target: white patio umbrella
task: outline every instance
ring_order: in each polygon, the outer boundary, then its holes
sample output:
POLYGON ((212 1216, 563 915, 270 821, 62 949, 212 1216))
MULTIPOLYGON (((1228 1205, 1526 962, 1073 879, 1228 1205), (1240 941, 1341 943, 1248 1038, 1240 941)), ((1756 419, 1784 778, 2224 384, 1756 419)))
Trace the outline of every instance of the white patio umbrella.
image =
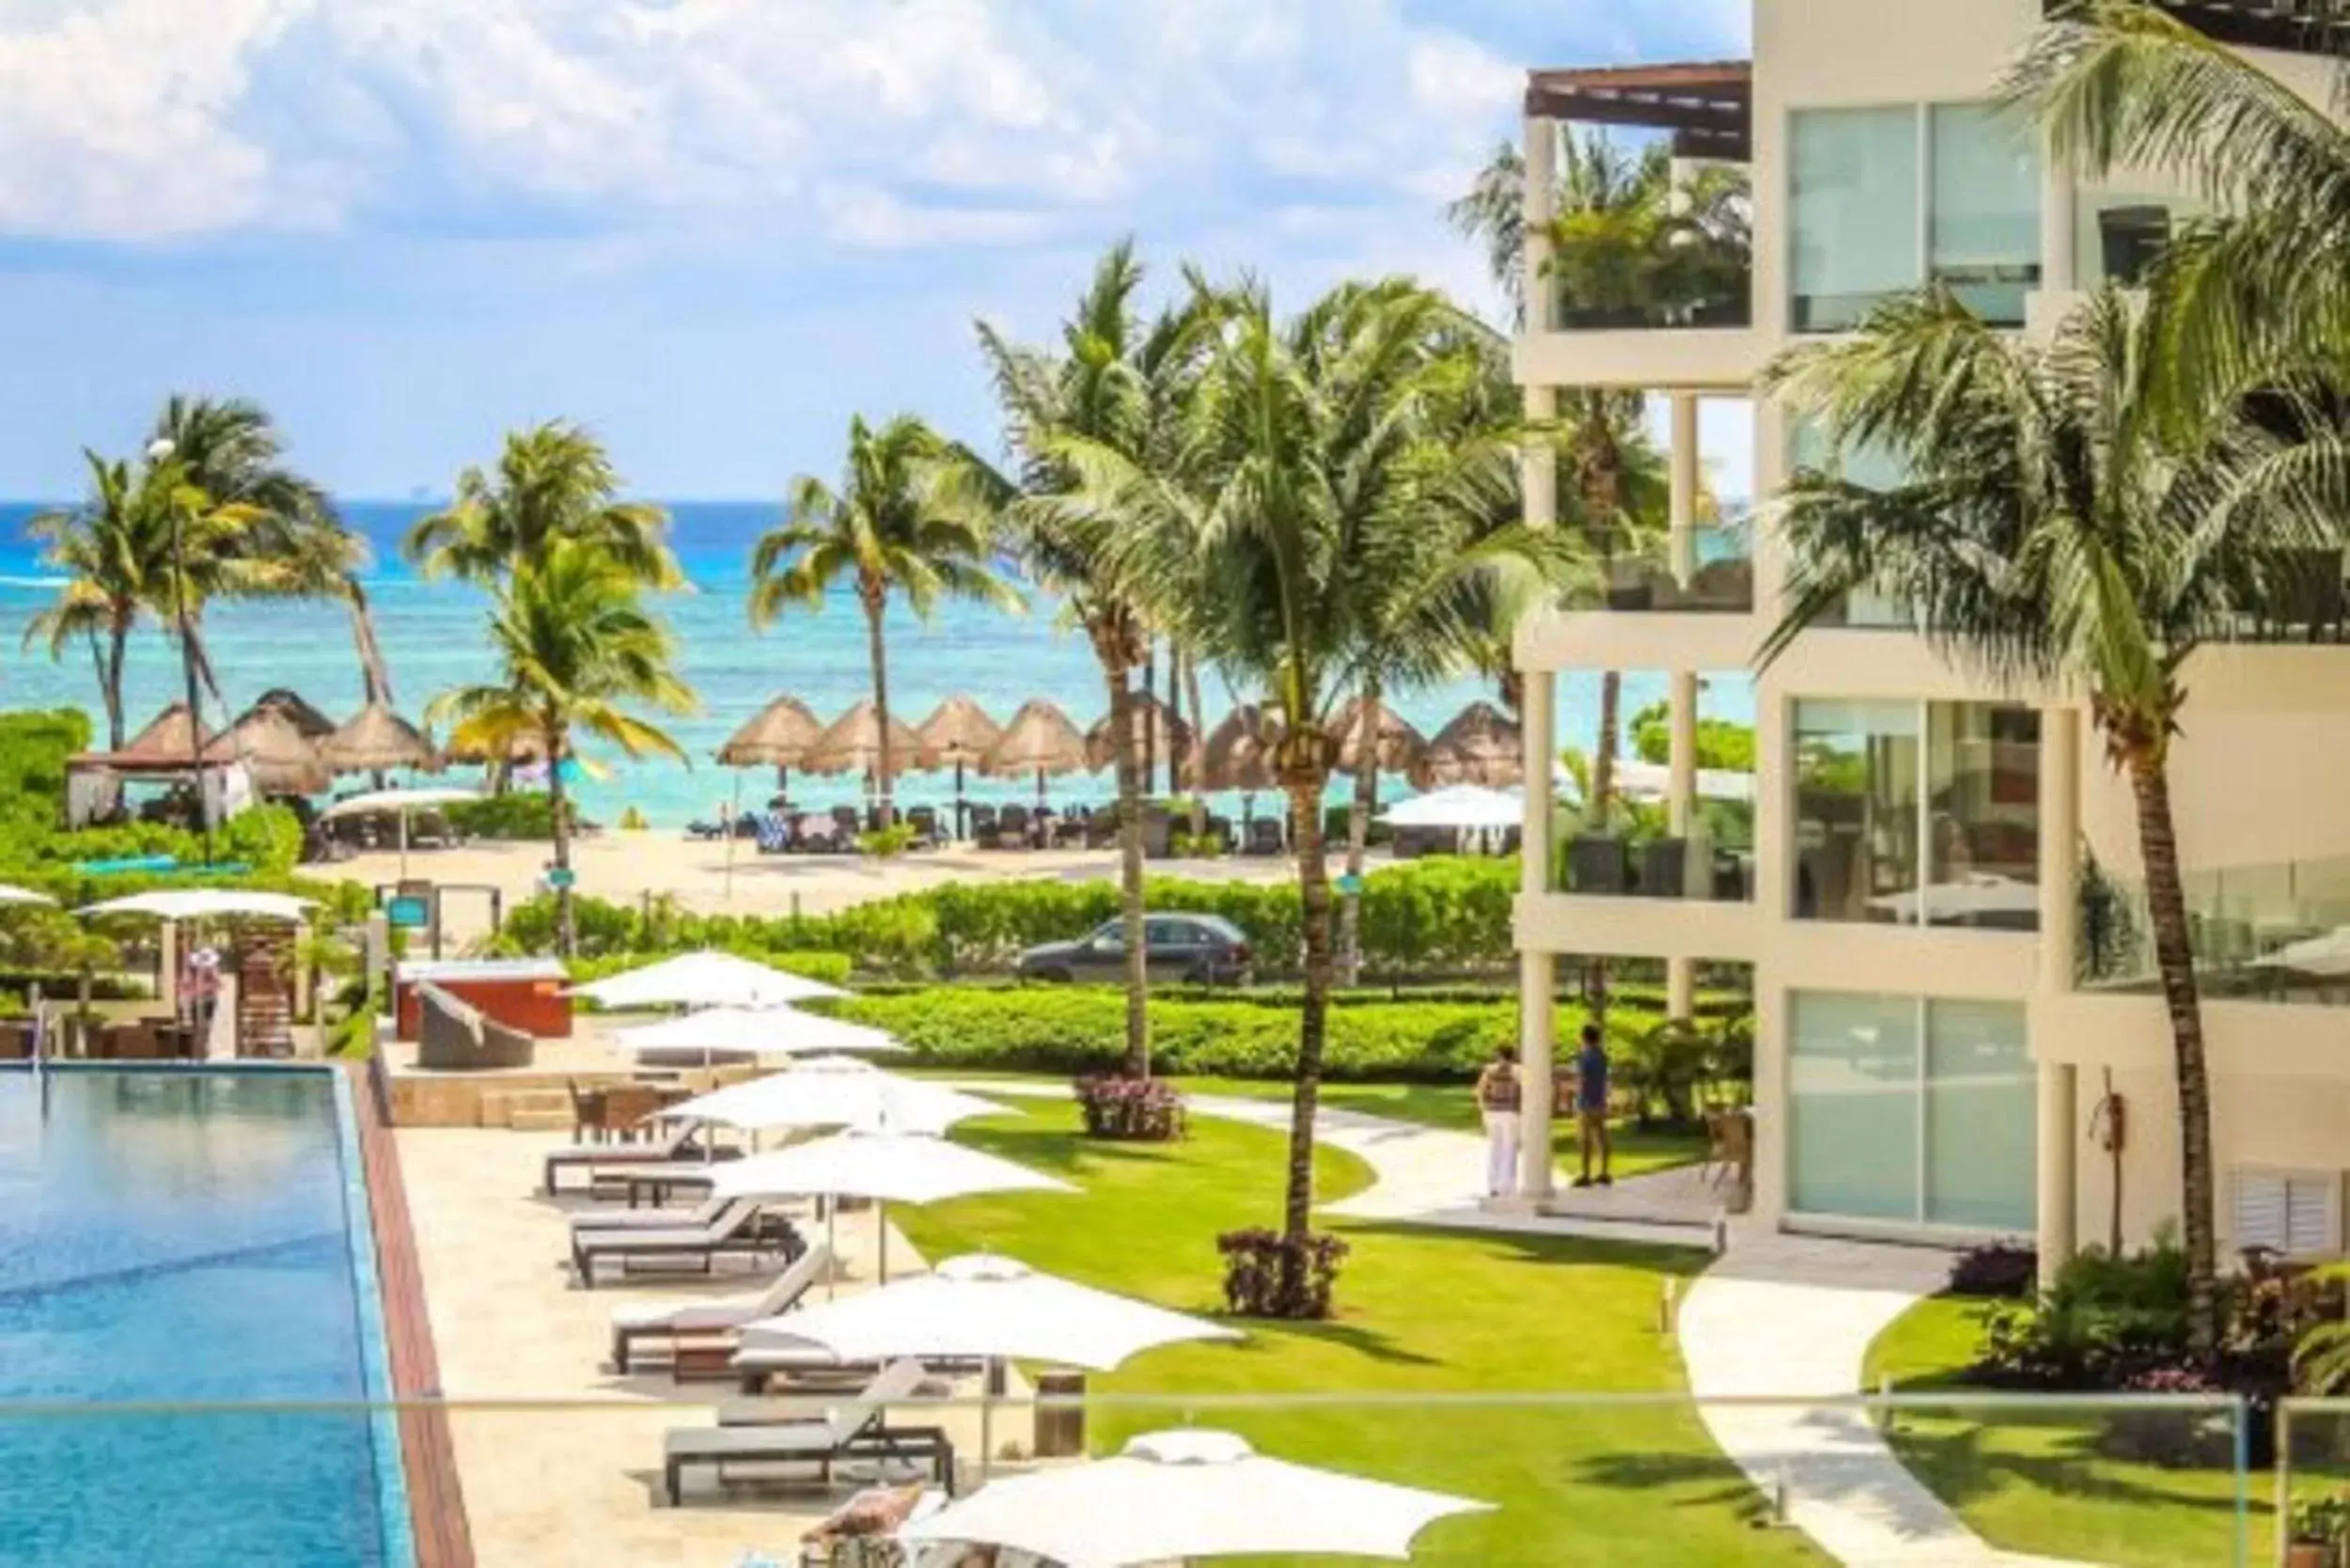
MULTIPOLYGON (((1661 801, 1670 794, 1670 767, 1631 757, 1617 760, 1612 787, 1629 798, 1661 801)), ((1700 768, 1695 772, 1695 792, 1698 798, 1735 802, 1754 799, 1754 775, 1747 773, 1700 768)), ((1554 779, 1572 790, 1574 780, 1562 766, 1554 770, 1554 779)))
POLYGON ((906 1544, 945 1542, 1014 1548, 1062 1563, 1102 1568, 1235 1555, 1349 1555, 1407 1561, 1415 1537, 1436 1519, 1491 1509, 1484 1502, 1353 1477, 1260 1455, 1240 1436, 1220 1431, 1185 1429, 1138 1435, 1115 1458, 1021 1476, 993 1484, 900 1531, 906 1544))
MULTIPOLYGON (((923 1359, 1046 1360, 1108 1372, 1145 1349, 1180 1342, 1242 1338, 1232 1328, 1037 1271, 1010 1257, 973 1253, 947 1260, 932 1271, 862 1294, 746 1325, 742 1335, 746 1349, 763 1342, 813 1343, 845 1362, 916 1356, 923 1359)), ((981 1401, 983 1473, 992 1456, 992 1401, 981 1401)))
POLYGON ((717 1007, 614 1031, 612 1040, 625 1049, 641 1054, 659 1052, 697 1052, 708 1055, 800 1057, 817 1053, 903 1053, 908 1048, 882 1030, 784 1006, 763 1008, 717 1007))
POLYGON ((400 874, 406 875, 410 838, 410 818, 415 811, 445 807, 483 798, 478 791, 451 788, 367 791, 336 802, 318 814, 321 822, 351 817, 388 813, 397 816, 400 874))
POLYGON ((1928 922, 1970 918, 1986 916, 2036 913, 2040 905, 2038 886, 1994 873, 1974 873, 1920 889, 1872 898, 1869 906, 1891 913, 1903 923, 1917 923, 1921 905, 1928 922))
POLYGON ((808 1000, 838 998, 849 995, 837 988, 728 953, 705 950, 682 955, 574 988, 572 993, 615 1009, 657 1006, 768 1008, 808 1000))
POLYGON ((849 1058, 833 1058, 799 1065, 791 1070, 724 1088, 658 1111, 660 1119, 696 1120, 750 1131, 793 1128, 889 1127, 940 1133, 964 1120, 1003 1112, 1003 1105, 938 1084, 899 1076, 849 1058))
POLYGON ((0 885, 0 906, 35 904, 54 906, 57 902, 53 898, 25 888, 9 885, 0 885))
MULTIPOLYGON (((1009 1192, 1074 1192, 1071 1185, 1014 1163, 922 1132, 858 1129, 713 1167, 712 1178, 713 1197, 862 1199, 876 1201, 880 1277, 886 1281, 886 1205, 891 1202, 925 1204, 959 1197, 1009 1192)), ((834 1223, 830 1204, 826 1205, 829 1240, 834 1223)))
POLYGON ((1454 785, 1415 796, 1388 808, 1383 814, 1384 820, 1396 826, 1452 828, 1473 830, 1513 826, 1523 823, 1525 808, 1522 794, 1472 785, 1454 785))
POLYGON ((2350 926, 2342 926, 2324 933, 2294 942, 2252 961, 2253 967, 2282 969, 2320 978, 2337 977, 2350 973, 2350 926))
POLYGON ((297 922, 304 919, 316 902, 290 895, 242 889, 181 889, 140 893, 81 907, 76 913, 85 916, 137 914, 172 921, 204 917, 244 917, 297 922))

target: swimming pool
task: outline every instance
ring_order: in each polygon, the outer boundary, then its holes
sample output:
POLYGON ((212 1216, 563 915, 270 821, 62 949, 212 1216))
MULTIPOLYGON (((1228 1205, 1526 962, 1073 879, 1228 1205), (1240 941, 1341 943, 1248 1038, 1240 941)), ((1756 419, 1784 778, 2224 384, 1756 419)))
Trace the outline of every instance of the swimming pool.
POLYGON ((75 1568, 110 1564, 270 1563, 310 1568, 410 1568, 412 1560, 392 1423, 362 1409, 106 1413, 106 1404, 366 1403, 387 1388, 372 1259, 341 1079, 328 1071, 73 1069, 0 1073, 0 1561, 75 1568), (8 1413, 27 1403, 48 1413, 8 1413))

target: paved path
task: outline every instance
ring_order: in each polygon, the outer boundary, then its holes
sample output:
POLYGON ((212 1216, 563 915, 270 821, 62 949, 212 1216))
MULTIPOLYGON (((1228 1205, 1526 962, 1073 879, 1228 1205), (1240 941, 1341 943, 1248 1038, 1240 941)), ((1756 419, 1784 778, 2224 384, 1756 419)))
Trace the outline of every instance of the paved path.
MULTIPOLYGON (((1690 1389, 1699 1400, 1836 1398, 1860 1392, 1864 1355, 1876 1335, 1916 1301, 1940 1289, 1947 1279, 1950 1256, 1942 1251, 1750 1231, 1735 1234, 1730 1251, 1691 1287, 1680 1310, 1679 1340, 1690 1389)), ((1712 1403, 1700 1411, 1716 1442, 1768 1495, 1786 1488, 1789 1519, 1840 1562, 1871 1568, 2060 1568, 2055 1560, 2003 1553, 1985 1544, 1897 1461, 1863 1410, 1712 1403)))

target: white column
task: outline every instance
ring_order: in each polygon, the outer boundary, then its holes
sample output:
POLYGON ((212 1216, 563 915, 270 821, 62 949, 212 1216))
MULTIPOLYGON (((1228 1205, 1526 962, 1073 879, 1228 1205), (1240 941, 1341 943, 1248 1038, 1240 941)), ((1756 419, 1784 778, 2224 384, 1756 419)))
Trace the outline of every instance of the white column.
POLYGON ((1555 214, 1559 128, 1556 120, 1529 115, 1524 124, 1524 152, 1525 184, 1522 196, 1522 212, 1525 238, 1524 270, 1522 280, 1525 330, 1531 334, 1553 329, 1549 282, 1545 271, 1550 252, 1548 227, 1555 214))
POLYGON ((2077 248, 2079 188, 2070 170, 2049 160, 2043 168, 2041 243, 2042 291, 2053 294, 2069 293, 2080 288, 2077 248))
POLYGON ((163 1011, 176 1015, 178 1001, 179 932, 176 921, 164 920, 158 924, 158 998, 163 1011))
MULTIPOLYGON (((1668 833, 1684 843, 1684 895, 1697 899, 1711 896, 1712 846, 1702 834, 1695 831, 1700 822, 1696 808, 1697 736, 1699 677, 1695 671, 1675 670, 1669 680, 1668 833)), ((1666 964, 1668 1017, 1688 1019, 1695 1014, 1695 963, 1689 957, 1672 957, 1666 964)))
POLYGON ((1700 485, 1701 446, 1700 432, 1700 400, 1692 393, 1674 393, 1670 399, 1669 518, 1669 561, 1675 581, 1685 588, 1697 568, 1695 533, 1700 485))
POLYGON ((1523 670, 1521 733, 1525 769, 1521 892, 1530 897, 1549 892, 1555 781, 1551 762, 1556 754, 1555 722, 1556 671, 1523 670))
POLYGON ((2077 1248, 2077 1137, 2076 1069, 2072 1063, 2043 1060, 2037 1066, 2037 1188, 2036 1221, 2040 1276, 2043 1283, 2052 1282, 2059 1268, 2077 1248))
MULTIPOLYGON (((1551 1192, 1552 1091, 1555 1057, 1555 957, 1547 951, 1521 952, 1522 1194, 1532 1200, 1546 1198, 1551 1192)), ((1523 754, 1526 760, 1525 811, 1522 831, 1522 897, 1532 899, 1548 892, 1553 788, 1550 760, 1555 752, 1555 671, 1526 671, 1521 724, 1523 754)))
POLYGON ((1761 1229, 1776 1230, 1786 1212, 1788 1152, 1785 1134, 1790 1120, 1786 1081, 1788 1009, 1784 992, 1768 982, 1767 972, 1759 964, 1755 976, 1757 1015, 1754 1067, 1755 1121, 1750 1216, 1761 1229))

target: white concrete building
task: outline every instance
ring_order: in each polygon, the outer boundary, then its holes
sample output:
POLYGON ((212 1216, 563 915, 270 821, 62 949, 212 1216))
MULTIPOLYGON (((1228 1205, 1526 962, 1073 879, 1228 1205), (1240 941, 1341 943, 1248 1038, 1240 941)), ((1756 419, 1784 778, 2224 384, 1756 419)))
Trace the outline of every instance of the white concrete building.
MULTIPOLYGON (((2152 180, 2092 189, 2047 170, 2031 140, 1984 102, 2042 16, 2042 0, 1755 0, 1752 62, 1531 73, 1528 95, 1528 314, 1515 362, 1532 413, 1548 415, 1566 387, 1629 387, 1671 398, 1674 525, 1668 547, 1616 563, 1606 589, 1535 619, 1519 637, 1528 756, 1591 740, 1556 732, 1559 672, 1666 671, 1675 699, 1669 839, 1637 846, 1569 833, 1541 768, 1530 769, 1518 936, 1528 994, 1551 994, 1560 954, 1666 958, 1684 998, 1694 961, 1750 964, 1758 995, 1756 1216, 1785 1228, 1951 1240, 2035 1231, 2050 1257, 2119 1229, 2134 1244, 2179 1208, 2178 1141, 2168 1026, 2128 888, 2138 871, 2133 809, 2077 700, 2060 692, 1985 690, 1858 599, 1841 628, 1810 631, 1754 683, 1759 761, 1750 844, 1708 832, 1692 785, 1700 678, 1747 671, 1775 617, 1785 563, 1771 541, 1698 527, 1700 399, 1746 400, 1760 367, 1808 334, 1845 328, 1879 298, 1938 275, 2019 332, 2044 328, 2082 289, 2133 272, 2188 204, 2152 180), (1752 291, 1650 322, 1571 320, 1545 268, 1544 221, 1562 122, 1627 124, 1673 133, 1681 156, 1748 163, 1754 190, 1752 291), (2118 1152, 2105 1147, 2116 1100, 2123 1130, 2118 1152)), ((2340 562, 2327 562, 2308 602, 2196 661, 2173 770, 2182 849, 2202 954, 2224 1248, 2260 1242, 2313 1251, 2341 1249, 2350 1141, 2350 628, 2340 562)), ((2261 5, 2183 4, 2173 7, 2324 102, 2331 63, 2299 53, 2261 5)), ((1776 409, 1754 403, 1758 495, 1772 494, 1807 441, 1776 409)), ((1561 1043, 1539 1009, 1523 1043, 1532 1085, 1561 1043)), ((1556 519, 1547 471, 1528 482, 1529 518, 1556 519)), ((1538 1153, 1527 1162, 1529 1188, 1550 1180, 1538 1153)))

